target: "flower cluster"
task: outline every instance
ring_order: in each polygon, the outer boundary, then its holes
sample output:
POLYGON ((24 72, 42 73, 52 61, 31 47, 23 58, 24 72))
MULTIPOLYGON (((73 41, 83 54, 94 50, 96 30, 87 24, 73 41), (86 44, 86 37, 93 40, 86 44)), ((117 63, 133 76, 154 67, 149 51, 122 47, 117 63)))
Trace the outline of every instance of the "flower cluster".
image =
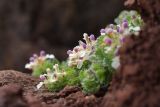
POLYGON ((58 91, 65 87, 67 85, 79 86, 84 90, 82 91, 88 94, 92 94, 98 92, 103 86, 103 88, 108 86, 116 69, 118 69, 120 65, 120 58, 119 49, 124 45, 126 36, 133 35, 131 34, 138 35, 144 24, 143 21, 137 11, 123 11, 118 17, 115 21, 116 24, 111 24, 109 25, 105 28, 100 30, 100 35, 96 40, 94 35, 92 33, 89 37, 88 34, 84 33, 84 38, 83 38, 85 42, 81 41, 79 41, 79 45, 73 48, 73 50, 69 50, 67 53, 69 56, 67 60, 61 63, 60 63, 55 59, 54 55, 48 55, 43 51, 40 52, 40 56, 36 55, 36 54, 31 57, 30 59, 30 63, 26 64, 26 68, 29 69, 33 70, 33 75, 37 76, 41 76, 40 77, 41 82, 37 85, 37 89, 41 88, 43 85, 49 89, 47 90, 54 91, 58 91))
POLYGON ((31 56, 30 58, 30 62, 25 65, 25 68, 33 71, 33 74, 34 76, 38 76, 42 74, 43 73, 45 73, 46 68, 51 68, 51 66, 54 66, 52 65, 58 61, 56 60, 54 55, 52 54, 46 54, 45 51, 41 51, 40 54, 41 55, 33 54, 32 58, 31 56))
POLYGON ((119 26, 121 27, 119 27, 120 29, 119 28, 120 33, 122 33, 124 35, 128 35, 132 34, 137 35, 139 34, 139 32, 144 24, 144 23, 139 13, 136 11, 130 10, 132 11, 122 11, 118 17, 119 18, 115 19, 115 23, 119 26))
POLYGON ((101 29, 100 32, 103 37, 104 45, 105 43, 104 47, 100 47, 105 49, 104 53, 105 52, 107 54, 111 52, 112 52, 116 55, 115 56, 112 60, 112 67, 116 69, 119 68, 120 64, 119 55, 119 50, 121 46, 125 43, 125 38, 126 36, 134 34, 134 35, 138 35, 140 30, 142 29, 140 28, 144 25, 143 20, 142 20, 140 15, 135 11, 123 11, 115 21, 116 25, 112 24, 108 25, 105 29, 101 29))
POLYGON ((37 89, 39 89, 44 85, 53 84, 57 82, 57 80, 58 82, 60 78, 65 76, 66 74, 67 73, 63 71, 63 72, 59 69, 59 65, 57 64, 56 63, 53 67, 53 70, 52 70, 49 68, 46 69, 46 73, 48 74, 44 74, 40 75, 40 78, 41 82, 37 85, 37 89))
POLYGON ((46 56, 45 51, 41 51, 40 54, 40 56, 36 55, 38 54, 33 54, 32 58, 31 56, 30 58, 30 62, 27 64, 25 66, 26 69, 35 69, 33 68, 40 64, 42 63, 47 59, 51 59, 51 60, 55 58, 55 56, 51 54, 52 55, 48 54, 46 56))
POLYGON ((82 42, 84 41, 79 41, 79 46, 77 46, 72 50, 74 51, 68 50, 67 54, 69 55, 68 62, 68 66, 72 67, 73 66, 78 66, 76 67, 80 69, 82 66, 84 61, 89 60, 89 56, 90 57, 93 52, 94 54, 96 39, 95 41, 95 37, 92 33, 89 37, 88 34, 84 33, 83 36, 84 36, 83 40, 84 39, 86 43, 82 42))

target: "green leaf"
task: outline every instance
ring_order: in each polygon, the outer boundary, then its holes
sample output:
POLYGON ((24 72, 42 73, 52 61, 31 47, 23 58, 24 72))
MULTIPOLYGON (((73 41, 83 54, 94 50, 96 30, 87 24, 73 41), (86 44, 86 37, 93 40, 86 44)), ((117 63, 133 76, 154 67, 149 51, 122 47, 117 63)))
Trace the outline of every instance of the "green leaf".
POLYGON ((81 85, 84 93, 89 94, 93 94, 98 92, 100 88, 100 86, 99 82, 94 73, 93 73, 89 71, 81 71, 80 73, 80 77, 79 77, 81 81, 81 85))
POLYGON ((35 67, 34 67, 32 75, 36 77, 38 77, 42 74, 45 74, 46 73, 46 69, 49 68, 52 70, 53 69, 53 65, 57 64, 58 62, 59 64, 58 60, 54 59, 55 60, 47 60, 43 62, 40 64, 39 64, 35 67))
POLYGON ((67 80, 65 76, 63 77, 59 77, 59 79, 55 82, 46 84, 46 88, 47 87, 49 91, 54 92, 60 91, 61 90, 66 86, 67 82, 67 80))

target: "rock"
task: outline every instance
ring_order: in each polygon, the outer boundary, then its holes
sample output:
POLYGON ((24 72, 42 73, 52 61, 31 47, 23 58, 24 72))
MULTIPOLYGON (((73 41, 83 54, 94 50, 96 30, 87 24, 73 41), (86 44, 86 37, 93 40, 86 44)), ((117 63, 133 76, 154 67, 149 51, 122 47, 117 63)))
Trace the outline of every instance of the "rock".
POLYGON ((35 90, 35 88, 38 83, 38 79, 35 78, 27 74, 11 70, 8 70, 4 71, 0 71, 0 107, 80 107, 78 106, 85 107, 98 107, 102 98, 101 96, 97 97, 93 95, 90 95, 88 96, 83 93, 80 88, 71 86, 67 86, 62 90, 59 92, 50 92, 44 88, 43 88, 39 90, 35 90))
POLYGON ((39 79, 37 78, 35 78, 27 74, 12 70, 3 70, 5 71, 0 71, 0 87, 5 85, 12 84, 17 84, 22 87, 23 87, 24 90, 28 91, 32 90, 33 91, 35 90, 37 83, 38 85, 39 79))
POLYGON ((9 85, 11 86, 5 86, 0 88, 0 107, 28 107, 25 101, 22 97, 22 89, 21 91, 20 87, 13 85, 9 85))
POLYGON ((160 43, 160 23, 159 19, 156 18, 158 14, 156 13, 160 10, 159 9, 155 10, 156 8, 160 6, 160 1, 158 0, 137 0, 139 4, 139 8, 143 10, 143 14, 142 14, 145 19, 146 24, 144 28, 138 37, 134 36, 132 36, 126 39, 127 41, 125 45, 121 50, 121 68, 113 78, 112 83, 109 90, 104 98, 102 102, 102 107, 155 107, 160 107, 160 102, 159 104, 160 98, 160 74, 159 72, 160 68, 159 64, 160 58, 160 53, 159 55, 160 49, 159 47, 160 43), (148 16, 145 14, 147 12, 148 16))
MULTIPOLYGON (((25 97, 23 95, 23 91, 21 87, 17 85, 13 84, 9 84, 11 85, 6 85, 2 87, 0 87, 0 107, 44 107, 41 103, 32 96, 31 98, 31 96, 25 97)), ((47 107, 46 105, 45 107, 47 107)))
POLYGON ((126 0, 126 3, 124 4, 129 5, 136 8, 138 11, 140 8, 141 14, 142 16, 143 14, 143 19, 145 19, 145 21, 154 20, 154 22, 158 22, 159 24, 160 20, 160 10, 159 5, 160 7, 160 1, 158 0, 146 0, 148 1, 144 0, 126 0))

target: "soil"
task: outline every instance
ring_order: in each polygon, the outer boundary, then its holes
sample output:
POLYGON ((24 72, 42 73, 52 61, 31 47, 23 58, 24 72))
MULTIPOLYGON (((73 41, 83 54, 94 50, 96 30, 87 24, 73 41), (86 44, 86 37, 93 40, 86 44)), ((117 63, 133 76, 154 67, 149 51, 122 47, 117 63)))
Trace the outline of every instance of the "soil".
POLYGON ((102 100, 101 94, 97 95, 86 95, 82 92, 80 88, 76 87, 67 86, 62 90, 61 91, 56 93, 50 92, 43 88, 39 90, 36 89, 36 85, 38 84, 39 80, 38 78, 35 78, 31 76, 24 73, 19 72, 11 70, 8 70, 4 71, 0 71, 0 107, 83 107, 98 107, 98 106, 102 100), (12 99, 13 97, 14 99, 14 100, 12 99))
POLYGON ((141 32, 139 36, 131 36, 127 38, 125 46, 121 50, 121 67, 114 76, 109 88, 106 92, 106 96, 102 91, 102 94, 96 95, 86 95, 77 87, 70 87, 68 86, 59 92, 55 93, 46 91, 46 89, 36 90, 35 86, 39 83, 39 79, 26 74, 11 70, 7 71, 0 71, 0 107, 160 107, 160 102, 159 104, 160 98, 160 68, 159 64, 160 58, 160 35, 159 37, 160 31, 160 13, 160 0, 129 0, 125 3, 132 6, 141 11, 146 24, 144 28, 141 32))

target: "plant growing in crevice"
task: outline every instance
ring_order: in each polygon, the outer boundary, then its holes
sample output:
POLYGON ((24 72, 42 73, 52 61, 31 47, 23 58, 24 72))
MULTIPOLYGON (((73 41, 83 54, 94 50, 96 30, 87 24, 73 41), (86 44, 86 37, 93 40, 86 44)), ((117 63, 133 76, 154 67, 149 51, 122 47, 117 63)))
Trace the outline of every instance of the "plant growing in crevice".
POLYGON ((26 68, 32 69, 35 76, 41 75, 40 77, 41 81, 37 86, 38 89, 44 85, 45 86, 51 91, 58 91, 65 87, 67 85, 73 86, 77 86, 81 87, 84 93, 88 94, 92 94, 97 93, 100 89, 108 86, 110 82, 115 71, 119 68, 120 64, 120 59, 119 50, 123 45, 125 42, 125 37, 134 34, 134 35, 138 35, 140 30, 141 30, 144 25, 143 21, 137 11, 123 11, 118 17, 115 21, 116 24, 111 24, 109 25, 105 28, 100 30, 100 36, 96 39, 94 35, 92 33, 89 37, 85 32, 83 35, 83 40, 85 41, 79 41, 79 45, 75 47, 71 50, 67 51, 68 57, 67 61, 60 63, 54 58, 54 55, 48 55, 48 56, 42 52, 41 53, 39 57, 35 55, 31 58, 31 62, 28 64, 26 64, 26 68))

